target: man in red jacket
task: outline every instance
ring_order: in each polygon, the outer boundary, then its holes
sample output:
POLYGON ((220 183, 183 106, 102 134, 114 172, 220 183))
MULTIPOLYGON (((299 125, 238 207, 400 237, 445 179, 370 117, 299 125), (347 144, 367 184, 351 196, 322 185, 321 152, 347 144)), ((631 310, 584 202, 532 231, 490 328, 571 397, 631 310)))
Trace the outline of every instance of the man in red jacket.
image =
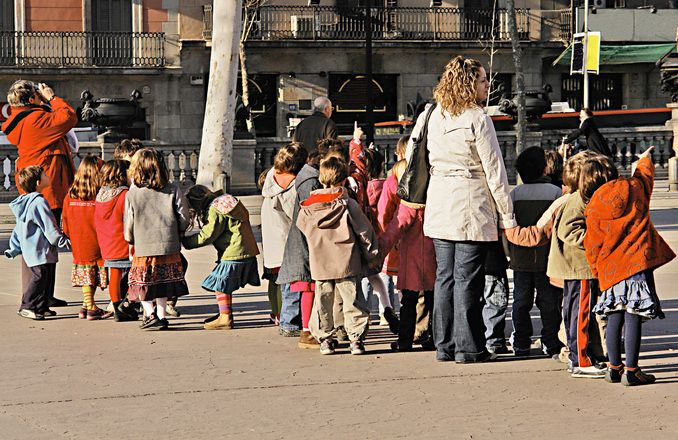
MULTIPOLYGON (((33 165, 40 165, 49 179, 50 185, 42 191, 58 222, 60 219, 63 201, 73 181, 75 170, 68 142, 65 136, 77 123, 76 113, 65 100, 55 96, 54 91, 43 83, 37 85, 30 81, 20 80, 13 83, 8 92, 7 100, 11 107, 11 115, 2 125, 2 130, 6 135, 8 140, 18 148, 18 157, 16 163, 17 177, 20 170, 33 165)), ((50 297, 49 306, 65 306, 67 302, 50 297)))

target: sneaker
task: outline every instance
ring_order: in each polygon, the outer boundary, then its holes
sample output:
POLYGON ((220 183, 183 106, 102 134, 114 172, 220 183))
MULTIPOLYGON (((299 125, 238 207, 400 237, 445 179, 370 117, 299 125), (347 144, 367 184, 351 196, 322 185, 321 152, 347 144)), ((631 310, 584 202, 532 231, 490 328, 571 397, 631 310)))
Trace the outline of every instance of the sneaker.
POLYGON ((78 315, 79 319, 86 319, 87 315, 87 309, 83 307, 83 308, 80 309, 78 315))
POLYGON ((280 326, 279 333, 280 335, 284 337, 293 337, 297 338, 300 337, 301 331, 298 329, 285 329, 281 327, 280 326))
POLYGON ((626 373, 622 375, 621 379, 621 383, 625 386, 632 386, 645 385, 654 383, 656 379, 654 375, 643 373, 639 367, 633 370, 626 369, 626 373))
POLYGON ((514 347, 513 350, 514 356, 521 357, 525 357, 530 356, 531 351, 528 347, 528 349, 519 349, 514 347))
POLYGON ((155 314, 154 312, 153 314, 149 316, 145 316, 142 320, 140 327, 141 329, 145 329, 150 327, 156 325, 159 320, 155 314))
POLYGON ((169 324, 168 320, 166 318, 160 319, 159 319, 153 315, 153 316, 148 324, 144 327, 142 327, 146 330, 165 330, 168 328, 169 324))
POLYGON ((427 351, 431 351, 435 350, 435 344, 431 335, 427 333, 419 339, 418 344, 420 344, 423 350, 427 351))
POLYGON ((365 354, 365 351, 364 342, 359 340, 360 341, 354 341, 350 343, 350 351, 352 355, 360 355, 365 354))
POLYGON ((173 305, 167 304, 166 307, 166 314, 173 317, 179 317, 181 316, 181 312, 173 305))
POLYGON ((610 383, 620 383, 624 374, 625 368, 623 364, 619 366, 615 366, 609 365, 605 377, 606 381, 610 383))
POLYGON ((493 353, 497 355, 504 354, 509 354, 510 350, 504 345, 501 345, 497 346, 487 346, 486 348, 488 352, 493 353))
POLYGON ((602 368, 598 365, 593 365, 586 367, 574 367, 571 376, 575 378, 593 378, 597 379, 604 378, 606 374, 607 368, 602 368))
POLYGON ((298 343, 298 347, 304 349, 317 349, 320 344, 312 335, 309 331, 303 330, 300 335, 298 343))
POLYGON ((323 340, 320 344, 320 354, 323 355, 331 355, 335 353, 334 343, 333 342, 331 338, 323 340))
POLYGON ((39 312, 39 314, 41 314, 46 317, 48 316, 52 317, 57 315, 57 312, 54 311, 48 308, 44 310, 39 312))
POLYGON ((99 308, 95 308, 97 309, 87 311, 87 317, 86 319, 90 321, 95 320, 99 320, 106 319, 114 315, 113 314, 113 313, 103 310, 99 308))
POLYGON ((399 320, 393 309, 390 307, 385 307, 382 317, 386 320, 390 331, 394 334, 398 334, 399 330, 399 320))
POLYGON ((485 353, 480 354, 477 358, 473 359, 465 358, 455 359, 455 362, 459 364, 480 363, 489 362, 493 361, 497 359, 497 354, 487 351, 483 352, 485 353))
POLYGON ((407 346, 400 344, 396 341, 395 341, 390 344, 391 349, 396 352, 409 352, 413 350, 413 349, 411 345, 407 346))
POLYGON ((51 298, 50 298, 48 303, 48 307, 64 307, 68 306, 68 302, 64 300, 53 297, 51 298))
POLYGON ((38 320, 44 320, 44 315, 40 314, 28 309, 22 309, 18 312, 19 316, 29 319, 38 320))
POLYGON ((567 372, 572 373, 573 371, 573 365, 572 361, 568 361, 567 364, 567 372))
POLYGON ((138 314, 133 306, 122 301, 113 304, 113 312, 116 322, 121 322, 134 321, 138 320, 138 314))
POLYGON ((340 342, 344 342, 349 340, 348 335, 344 327, 342 326, 338 326, 335 331, 335 335, 337 339, 340 342))

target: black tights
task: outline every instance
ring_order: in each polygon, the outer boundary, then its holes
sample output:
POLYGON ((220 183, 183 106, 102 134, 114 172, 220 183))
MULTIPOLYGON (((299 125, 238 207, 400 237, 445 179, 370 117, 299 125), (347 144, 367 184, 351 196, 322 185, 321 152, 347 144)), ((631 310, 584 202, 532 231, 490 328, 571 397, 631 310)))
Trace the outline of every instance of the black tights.
POLYGON ((642 320, 641 316, 627 312, 620 311, 608 314, 608 322, 606 332, 606 342, 609 361, 614 366, 622 366, 621 351, 622 326, 624 329, 624 344, 626 359, 626 367, 633 369, 638 368, 638 361, 641 339, 641 330, 642 320))

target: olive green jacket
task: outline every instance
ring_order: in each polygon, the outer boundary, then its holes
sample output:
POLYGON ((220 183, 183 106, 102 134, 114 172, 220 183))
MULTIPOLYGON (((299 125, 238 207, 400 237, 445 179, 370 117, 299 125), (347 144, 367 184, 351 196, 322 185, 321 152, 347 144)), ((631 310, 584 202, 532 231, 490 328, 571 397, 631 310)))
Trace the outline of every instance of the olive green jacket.
POLYGON ((208 210, 207 223, 203 226, 198 234, 184 237, 182 243, 186 249, 193 249, 211 244, 216 248, 218 260, 241 260, 258 255, 259 251, 249 220, 249 213, 242 203, 233 196, 226 194, 215 199, 209 206, 208 210))

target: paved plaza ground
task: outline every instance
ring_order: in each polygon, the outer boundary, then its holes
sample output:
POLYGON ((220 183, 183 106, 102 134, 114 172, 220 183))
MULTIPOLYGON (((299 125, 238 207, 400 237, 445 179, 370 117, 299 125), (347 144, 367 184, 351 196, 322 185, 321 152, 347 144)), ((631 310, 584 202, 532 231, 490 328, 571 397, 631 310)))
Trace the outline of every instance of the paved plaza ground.
MULTIPOLYGON (((71 254, 61 253, 57 279, 57 296, 70 301, 70 307, 57 309, 59 316, 38 323, 16 316, 20 295, 20 262, 0 259, 0 439, 136 439, 151 438, 196 439, 248 438, 259 439, 305 438, 359 439, 419 438, 464 439, 602 439, 642 437, 661 439, 678 439, 678 261, 657 271, 657 284, 667 318, 645 324, 640 364, 659 378, 656 384, 632 389, 598 380, 572 379, 563 365, 546 358, 517 359, 509 354, 492 363, 469 365, 435 362, 433 352, 391 353, 388 343, 395 338, 383 327, 372 327, 367 341, 368 354, 359 357, 348 355, 345 347, 336 356, 322 356, 316 351, 297 349, 296 339, 284 338, 267 321, 268 300, 264 288, 247 288, 234 295, 237 330, 204 332, 201 321, 217 309, 213 297, 200 289, 201 279, 211 270, 215 255, 212 248, 185 252, 190 262, 188 277, 191 295, 179 301, 182 317, 172 319, 169 332, 143 332, 136 323, 79 320, 80 289, 69 287, 71 254)), ((655 224, 674 249, 678 249, 678 199, 657 190, 652 213, 655 224)), ((11 224, 0 231, 0 247, 5 248, 11 224)), ((107 294, 98 292, 99 305, 105 306, 107 294)), ((533 320, 539 322, 534 308, 533 320)))

